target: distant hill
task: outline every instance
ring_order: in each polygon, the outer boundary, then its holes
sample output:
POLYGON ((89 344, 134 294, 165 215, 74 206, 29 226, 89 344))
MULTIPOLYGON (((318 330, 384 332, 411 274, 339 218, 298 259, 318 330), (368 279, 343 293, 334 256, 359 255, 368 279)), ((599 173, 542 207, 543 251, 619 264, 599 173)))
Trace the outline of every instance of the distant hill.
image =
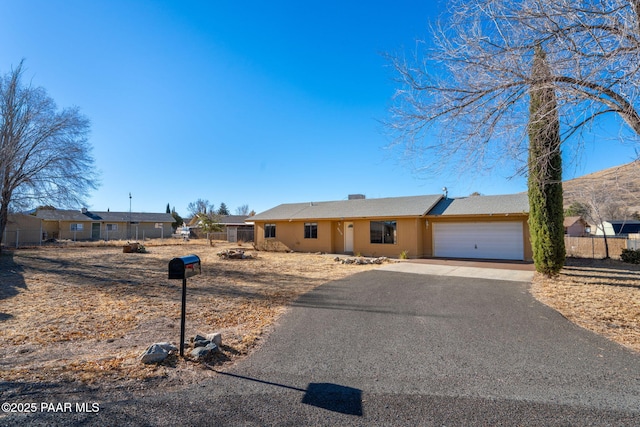
POLYGON ((573 202, 582 202, 590 191, 603 191, 604 188, 612 197, 620 203, 620 206, 628 208, 631 213, 640 212, 640 159, 630 163, 610 168, 563 182, 564 204, 565 208, 569 207, 573 202))

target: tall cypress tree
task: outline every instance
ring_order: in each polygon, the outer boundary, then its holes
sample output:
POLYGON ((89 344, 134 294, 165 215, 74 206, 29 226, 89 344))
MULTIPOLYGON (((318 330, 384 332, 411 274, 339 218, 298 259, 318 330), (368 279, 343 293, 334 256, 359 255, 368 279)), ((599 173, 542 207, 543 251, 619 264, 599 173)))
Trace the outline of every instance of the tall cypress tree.
POLYGON ((562 169, 560 128, 557 109, 557 101, 550 71, 543 48, 538 45, 535 49, 530 92, 529 143, 528 173, 528 191, 530 208, 529 223, 534 262, 537 271, 550 276, 556 275, 564 265, 565 255, 563 218, 562 169))

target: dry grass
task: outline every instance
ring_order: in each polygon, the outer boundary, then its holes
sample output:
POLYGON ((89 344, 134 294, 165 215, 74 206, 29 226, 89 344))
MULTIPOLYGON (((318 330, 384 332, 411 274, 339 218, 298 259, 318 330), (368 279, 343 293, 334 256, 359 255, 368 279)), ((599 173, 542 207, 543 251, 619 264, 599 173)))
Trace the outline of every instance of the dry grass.
POLYGON ((558 311, 571 321, 583 327, 628 347, 636 351, 640 351, 640 266, 627 264, 614 260, 568 259, 566 265, 557 278, 551 279, 536 274, 531 290, 533 295, 541 301, 558 311))
POLYGON ((179 342, 182 281, 167 280, 168 261, 174 257, 195 253, 202 259, 202 274, 188 279, 186 326, 187 337, 200 333, 223 332, 223 352, 212 363, 229 363, 245 355, 259 340, 295 297, 323 283, 374 267, 343 265, 324 255, 254 252, 255 260, 221 260, 215 253, 233 246, 219 243, 213 248, 203 241, 178 242, 178 246, 147 245, 148 254, 122 253, 122 242, 79 247, 72 245, 5 252, 0 258, 0 291, 2 331, 0 335, 0 374, 4 380, 28 382, 61 381, 105 382, 174 376, 187 377, 199 364, 174 358, 163 366, 144 366, 137 358, 151 343, 162 341, 179 342))
MULTIPOLYGON (((162 341, 178 342, 180 337, 181 281, 167 280, 168 261, 173 257, 194 253, 202 259, 203 273, 188 280, 186 336, 198 333, 223 332, 223 352, 209 364, 231 363, 246 355, 261 339, 294 298, 322 284, 375 266, 343 265, 327 256, 295 253, 251 252, 258 257, 251 260, 221 260, 215 253, 233 246, 219 243, 211 248, 206 241, 179 242, 173 245, 147 244, 148 254, 122 253, 122 242, 114 242, 109 246, 92 245, 83 247, 70 244, 49 248, 37 248, 5 252, 0 258, 0 378, 21 384, 51 382, 80 382, 107 387, 113 386, 142 387, 140 380, 162 379, 165 385, 190 383, 212 373, 202 364, 174 357, 161 366, 140 364, 138 357, 151 343, 162 341)), ((553 281, 537 275, 532 288, 533 295, 574 322, 640 352, 640 268, 615 261, 569 260, 561 275, 553 281)))

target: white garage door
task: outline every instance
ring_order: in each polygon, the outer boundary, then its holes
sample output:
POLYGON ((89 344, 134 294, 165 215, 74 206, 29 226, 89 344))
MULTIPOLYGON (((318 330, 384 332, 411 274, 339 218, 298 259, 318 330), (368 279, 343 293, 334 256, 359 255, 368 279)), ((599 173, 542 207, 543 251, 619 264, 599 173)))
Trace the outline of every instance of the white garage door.
POLYGON ((523 227, 522 222, 495 222, 439 223, 433 223, 434 253, 436 257, 524 260, 523 227))

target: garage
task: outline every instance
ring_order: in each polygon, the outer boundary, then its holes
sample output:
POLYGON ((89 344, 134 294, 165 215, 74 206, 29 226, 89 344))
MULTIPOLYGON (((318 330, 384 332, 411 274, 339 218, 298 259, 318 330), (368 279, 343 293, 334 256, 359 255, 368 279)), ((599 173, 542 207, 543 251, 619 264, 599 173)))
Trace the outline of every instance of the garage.
POLYGON ((435 257, 456 258, 489 259, 524 260, 523 223, 518 221, 492 222, 433 222, 433 245, 435 257))

